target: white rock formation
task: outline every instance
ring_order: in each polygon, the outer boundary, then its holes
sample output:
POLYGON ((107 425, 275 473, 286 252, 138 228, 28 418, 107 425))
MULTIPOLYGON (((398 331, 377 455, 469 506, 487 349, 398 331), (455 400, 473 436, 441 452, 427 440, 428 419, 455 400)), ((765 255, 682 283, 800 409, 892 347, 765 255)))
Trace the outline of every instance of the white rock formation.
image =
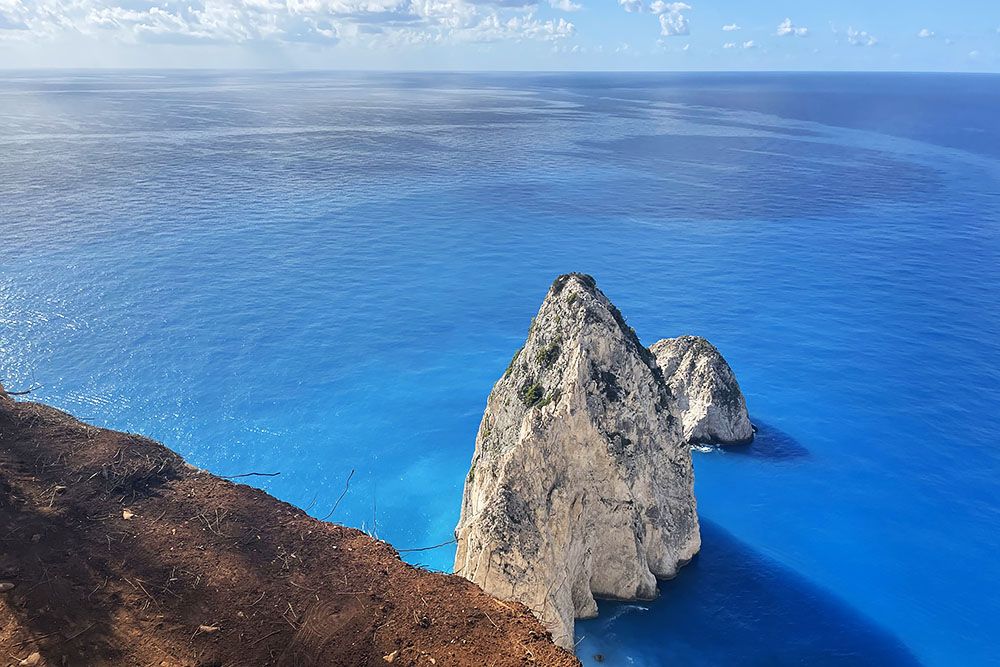
POLYGON ((700 547, 690 451, 668 406, 669 394, 656 361, 589 276, 569 273, 555 280, 530 328, 528 338, 490 394, 478 435, 456 534, 458 545, 455 570, 497 597, 523 602, 546 624, 561 647, 573 648, 574 618, 592 617, 598 612, 594 598, 649 599, 657 596, 657 578, 670 578, 700 547))
POLYGON ((655 356, 672 395, 671 410, 680 418, 685 440, 691 443, 740 444, 752 441, 754 433, 748 414, 745 400, 733 371, 718 350, 704 338, 693 336, 682 336, 657 342, 650 349, 655 356))

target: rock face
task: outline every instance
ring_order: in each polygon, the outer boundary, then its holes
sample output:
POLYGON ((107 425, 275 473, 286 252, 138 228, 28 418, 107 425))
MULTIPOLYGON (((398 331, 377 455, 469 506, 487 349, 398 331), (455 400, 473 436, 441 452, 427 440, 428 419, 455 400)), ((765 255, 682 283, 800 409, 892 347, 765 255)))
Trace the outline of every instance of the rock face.
POLYGON ((569 274, 556 278, 531 326, 527 340, 491 392, 477 438, 472 464, 465 486, 461 518, 456 531, 458 546, 454 570, 498 597, 523 602, 544 622, 560 646, 573 647, 574 618, 594 617, 597 611, 594 597, 647 600, 657 595, 657 578, 669 578, 700 549, 700 537, 694 494, 691 456, 676 418, 670 413, 670 394, 656 361, 589 275, 569 274))
POLYGON ((671 408, 681 421, 684 437, 689 443, 738 444, 752 442, 754 431, 749 419, 745 400, 733 371, 718 350, 704 338, 693 336, 682 336, 657 342, 650 348, 657 360, 672 395, 671 408))

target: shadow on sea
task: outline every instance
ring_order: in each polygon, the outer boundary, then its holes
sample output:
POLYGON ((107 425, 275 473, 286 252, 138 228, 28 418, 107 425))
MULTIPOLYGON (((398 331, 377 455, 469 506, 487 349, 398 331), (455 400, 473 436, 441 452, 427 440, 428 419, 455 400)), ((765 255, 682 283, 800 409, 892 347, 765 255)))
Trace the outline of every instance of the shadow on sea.
POLYGON ((601 602, 599 618, 577 623, 577 654, 585 664, 645 666, 672 665, 778 667, 794 665, 816 667, 842 667, 855 666, 910 667, 920 663, 898 639, 834 596, 787 568, 758 553, 712 522, 702 519, 703 551, 674 580, 661 582, 661 598, 651 603, 601 602))
POLYGON ((749 457, 780 461, 784 461, 808 457, 810 452, 794 437, 782 430, 769 424, 756 420, 752 420, 756 430, 753 442, 745 445, 730 445, 725 447, 725 452, 749 457))

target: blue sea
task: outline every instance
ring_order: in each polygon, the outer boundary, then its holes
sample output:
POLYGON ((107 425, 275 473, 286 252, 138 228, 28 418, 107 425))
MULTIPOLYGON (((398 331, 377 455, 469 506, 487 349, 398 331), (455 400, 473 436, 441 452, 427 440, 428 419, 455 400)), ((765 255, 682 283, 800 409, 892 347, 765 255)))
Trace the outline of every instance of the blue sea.
MULTIPOLYGON (((553 277, 567 271, 590 272, 647 344, 678 334, 702 334, 722 349, 741 381, 759 437, 750 448, 694 453, 704 550, 652 603, 602 603, 599 619, 578 623, 578 653, 586 665, 784 666, 871 665, 1000 665, 1000 76, 888 74, 391 74, 0 71, 0 382, 97 424, 150 435, 215 473, 281 472, 246 480, 323 518, 351 480, 332 520, 360 528, 405 550, 450 540, 486 396, 519 345, 553 277)), ((415 564, 449 572, 455 547, 405 554, 415 564)))

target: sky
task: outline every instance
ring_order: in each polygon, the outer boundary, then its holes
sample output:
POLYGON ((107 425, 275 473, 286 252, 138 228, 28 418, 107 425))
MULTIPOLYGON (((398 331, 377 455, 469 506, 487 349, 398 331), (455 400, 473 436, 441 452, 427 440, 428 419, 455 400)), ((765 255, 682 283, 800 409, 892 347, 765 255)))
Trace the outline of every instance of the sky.
POLYGON ((0 68, 78 67, 141 68, 314 68, 360 70, 876 70, 1000 72, 1000 0, 957 0, 943 5, 941 0, 685 0, 381 0, 0 0, 0 68))

